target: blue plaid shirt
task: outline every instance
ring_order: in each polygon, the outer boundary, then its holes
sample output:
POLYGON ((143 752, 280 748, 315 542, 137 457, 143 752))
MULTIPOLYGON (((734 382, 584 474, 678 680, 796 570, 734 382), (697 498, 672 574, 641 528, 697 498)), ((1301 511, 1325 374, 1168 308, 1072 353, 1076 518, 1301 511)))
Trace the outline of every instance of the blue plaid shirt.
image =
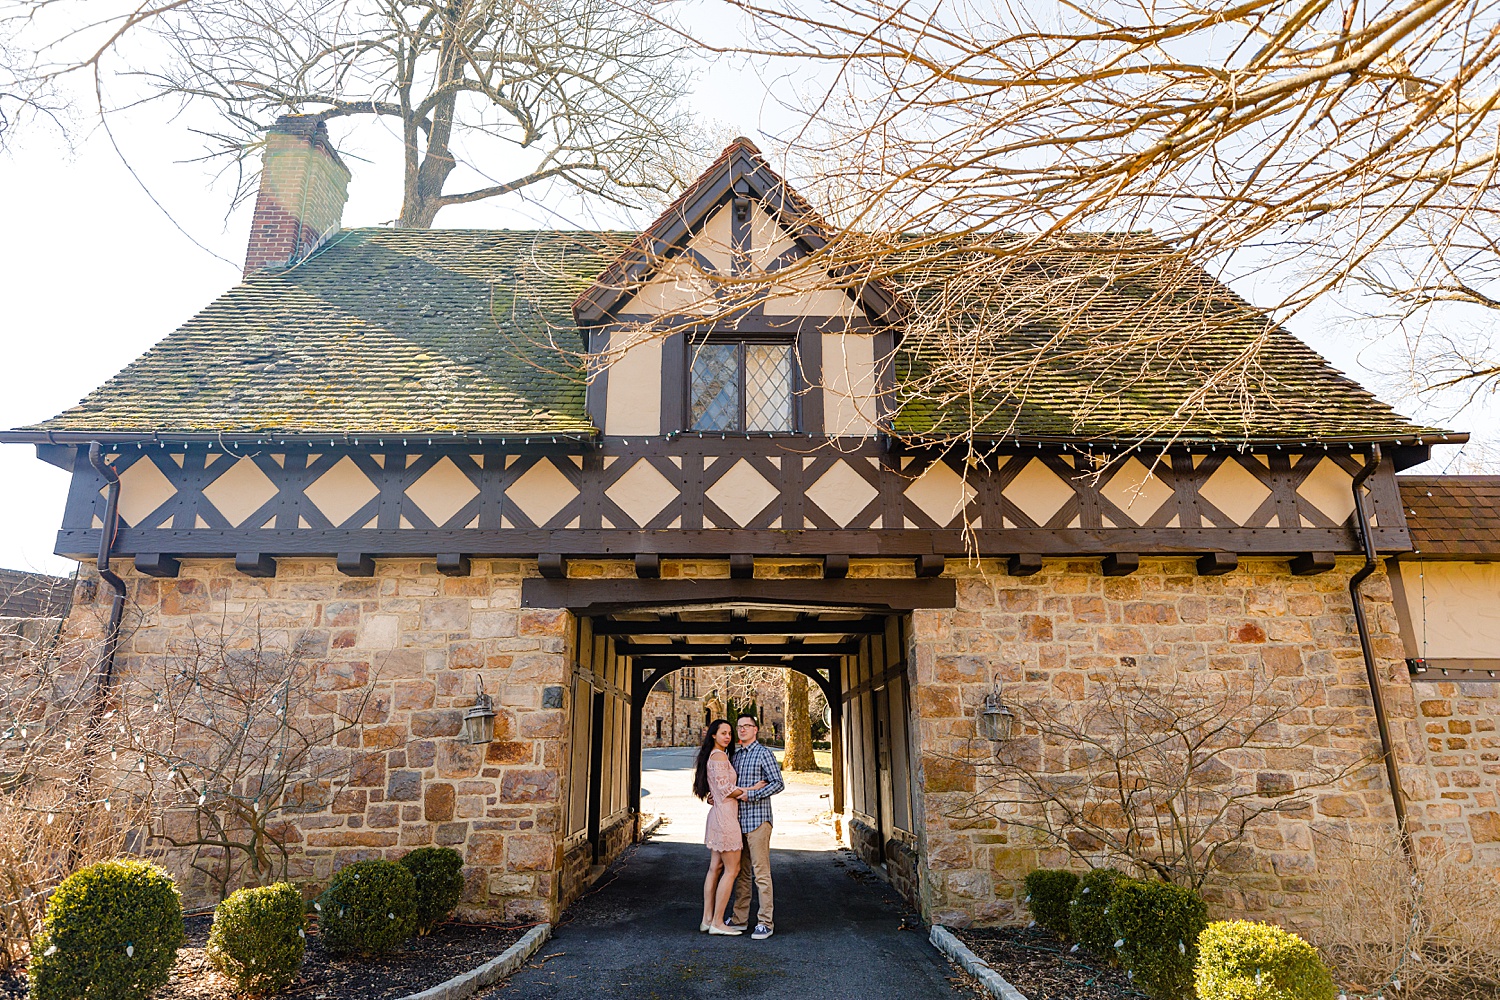
POLYGON ((740 801, 738 813, 742 832, 749 833, 763 823, 773 823, 771 797, 785 788, 781 771, 772 751, 757 741, 745 746, 738 746, 732 760, 736 772, 738 786, 746 789, 762 780, 767 782, 765 787, 752 791, 747 791, 740 801))

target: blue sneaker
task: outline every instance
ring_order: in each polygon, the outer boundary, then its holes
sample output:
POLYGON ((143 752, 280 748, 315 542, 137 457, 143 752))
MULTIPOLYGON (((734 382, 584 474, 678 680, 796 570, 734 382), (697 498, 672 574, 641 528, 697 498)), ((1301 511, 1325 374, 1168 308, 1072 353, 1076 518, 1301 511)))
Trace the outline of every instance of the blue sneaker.
POLYGON ((753 940, 763 940, 773 936, 773 930, 765 924, 757 924, 751 936, 753 940))

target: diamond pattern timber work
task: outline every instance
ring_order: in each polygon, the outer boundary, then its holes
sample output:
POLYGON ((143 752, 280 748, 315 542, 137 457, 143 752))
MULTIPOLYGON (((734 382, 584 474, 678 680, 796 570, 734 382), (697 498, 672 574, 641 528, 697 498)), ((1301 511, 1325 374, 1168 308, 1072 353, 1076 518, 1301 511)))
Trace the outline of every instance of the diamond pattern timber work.
POLYGON ((947 527, 962 515, 965 508, 978 493, 944 461, 935 461, 904 491, 907 498, 939 527, 947 527))
POLYGON ((1102 495, 1122 511, 1137 525, 1144 525, 1173 495, 1173 490, 1151 473, 1147 466, 1134 457, 1130 457, 1122 464, 1101 491, 1102 495))
POLYGON ((278 493, 276 486, 249 456, 236 459, 221 459, 226 468, 203 492, 204 496, 232 527, 238 527, 278 493))
POLYGON ((449 458, 444 456, 406 490, 406 495, 436 526, 443 526, 453 519, 480 492, 469 477, 449 458))
POLYGON ((679 490, 646 459, 640 459, 633 465, 611 486, 605 492, 607 497, 628 515, 636 527, 644 527, 670 503, 679 496, 679 490))
POLYGON ((847 526, 878 495, 878 491, 844 461, 840 460, 832 465, 807 491, 807 497, 842 528, 847 526))
POLYGON ((176 487, 148 456, 142 456, 119 475, 121 484, 119 506, 120 517, 130 527, 140 526, 147 517, 176 493, 176 487))
POLYGON ((506 491, 506 495, 526 517, 538 526, 545 526, 578 495, 578 491, 568 476, 545 458, 538 461, 515 481, 506 491))
POLYGON ((1327 517, 1336 525, 1343 525, 1354 511, 1354 501, 1352 493, 1352 476, 1331 459, 1325 456, 1297 488, 1298 496, 1327 517))
POLYGON ((1214 471, 1199 489, 1199 495, 1219 510, 1236 525, 1245 525, 1271 492, 1259 479, 1230 456, 1226 457, 1218 469, 1214 471))
POLYGON ((1012 482, 1004 488, 1001 494, 1037 525, 1044 525, 1076 495, 1073 487, 1064 481, 1039 458, 1032 458, 1012 482))
POLYGON ((745 459, 741 459, 706 492, 706 496, 741 527, 750 523, 772 502, 779 497, 779 489, 767 480, 745 459))
POLYGON ((346 522, 379 493, 378 487, 364 474, 350 457, 345 456, 306 489, 305 494, 317 509, 336 527, 346 522))

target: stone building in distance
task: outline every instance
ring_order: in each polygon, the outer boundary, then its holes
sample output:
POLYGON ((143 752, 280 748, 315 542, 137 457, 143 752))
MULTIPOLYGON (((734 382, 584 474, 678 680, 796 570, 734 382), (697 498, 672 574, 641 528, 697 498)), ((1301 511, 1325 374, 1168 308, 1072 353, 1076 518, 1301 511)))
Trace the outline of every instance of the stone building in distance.
MULTIPOLYGON (((1192 277, 1202 296, 1152 321, 1214 331, 1202 350, 1237 353, 1264 339, 1251 425, 1242 395, 1211 395, 1165 440, 1137 435, 1185 397, 1181 370, 1051 370, 1030 397, 978 423, 983 462, 934 447, 955 415, 899 392, 931 347, 904 336, 903 282, 813 273, 830 232, 747 140, 736 140, 645 233, 338 229, 347 172, 320 126, 289 119, 275 127, 244 280, 70 410, 4 436, 74 475, 56 551, 118 571, 130 613, 114 676, 148 684, 209 621, 281 642, 316 666, 315 712, 359 708, 358 725, 319 759, 343 770, 306 788, 291 819, 295 874, 315 883, 349 860, 446 843, 466 855, 466 913, 550 920, 638 833, 640 749, 664 722, 701 725, 707 673, 731 662, 804 672, 829 704, 839 833, 935 921, 958 924, 1014 919, 1024 871, 1062 856, 983 803, 999 704, 1020 720, 1010 740, 1034 739, 1025 720, 1096 700, 1122 676, 1195 685, 1238 682, 1298 699, 1271 748, 1238 759, 1232 779, 1272 796, 1330 771, 1338 777, 1259 823, 1227 905, 1250 915, 1304 910, 1320 830, 1389 836, 1403 813, 1413 840, 1459 844, 1481 863, 1500 863, 1500 746, 1496 745, 1500 533, 1453 529, 1451 521, 1495 519, 1493 481, 1397 478, 1453 434, 1405 420, 1203 273, 1192 277), (475 744, 464 732, 478 677, 494 703, 494 738, 475 744), (722 310, 717 287, 754 287, 722 310)), ((1091 294, 1107 321, 1130 323, 1162 248, 1147 237, 1094 237, 1058 248, 1059 260, 1109 247, 1130 259, 1133 288, 1105 283, 1091 294)), ((1004 334, 1028 343, 1049 333, 1023 326, 1004 334)))

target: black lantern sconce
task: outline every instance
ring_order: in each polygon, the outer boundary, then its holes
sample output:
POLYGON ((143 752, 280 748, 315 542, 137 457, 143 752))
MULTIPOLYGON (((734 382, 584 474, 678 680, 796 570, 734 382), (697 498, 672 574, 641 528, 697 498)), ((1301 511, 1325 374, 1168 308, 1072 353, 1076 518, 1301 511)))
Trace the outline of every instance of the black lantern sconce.
POLYGON ((976 727, 980 736, 993 743, 1003 743, 1011 737, 1013 731, 1015 718, 1010 709, 1002 703, 998 678, 995 690, 985 695, 983 706, 976 718, 976 727))
POLYGON ((495 717, 492 699, 484 691, 482 676, 477 675, 477 693, 474 705, 467 710, 464 717, 464 732, 468 742, 472 745, 488 744, 494 741, 495 717))

